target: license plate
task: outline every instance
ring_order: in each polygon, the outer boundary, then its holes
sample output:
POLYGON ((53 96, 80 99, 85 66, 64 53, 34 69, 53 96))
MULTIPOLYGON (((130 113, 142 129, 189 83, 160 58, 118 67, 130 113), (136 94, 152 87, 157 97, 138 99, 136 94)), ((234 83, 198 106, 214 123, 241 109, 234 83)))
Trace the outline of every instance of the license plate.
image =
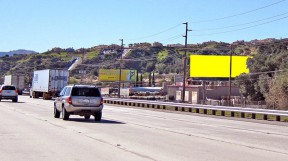
POLYGON ((83 101, 82 99, 82 103, 87 104, 91 103, 90 102, 88 99, 84 99, 83 101))
POLYGON ((91 110, 82 110, 83 113, 91 113, 91 110))

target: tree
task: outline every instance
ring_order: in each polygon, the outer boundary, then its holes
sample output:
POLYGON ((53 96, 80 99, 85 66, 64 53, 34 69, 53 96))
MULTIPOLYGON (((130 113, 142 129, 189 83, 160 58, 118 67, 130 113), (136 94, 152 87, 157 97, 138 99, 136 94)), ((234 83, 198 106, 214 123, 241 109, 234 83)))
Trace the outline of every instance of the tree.
POLYGON ((155 64, 152 62, 148 62, 146 66, 146 72, 153 72, 151 71, 155 70, 155 64))
POLYGON ((284 72, 286 73, 281 74, 273 79, 269 85, 270 89, 268 93, 266 98, 266 102, 268 107, 273 108, 284 110, 287 110, 288 108, 288 72, 284 72))
POLYGON ((288 69, 287 60, 288 62, 288 53, 287 48, 283 48, 280 43, 280 45, 270 46, 271 47, 263 46, 258 48, 259 53, 254 56, 253 58, 248 60, 248 67, 253 75, 242 75, 236 78, 236 84, 240 87, 240 91, 242 95, 253 101, 265 100, 268 106, 268 107, 272 107, 284 109, 288 107, 287 102, 288 98, 287 91, 288 86, 287 75, 280 71, 287 71, 288 69))
POLYGON ((74 77, 70 77, 69 82, 69 84, 77 84, 81 81, 78 80, 74 77))
POLYGON ((245 97, 249 99, 247 100, 254 101, 259 101, 264 100, 263 94, 261 93, 259 88, 258 87, 257 81, 257 77, 249 75, 243 74, 236 78, 234 83, 239 86, 240 90, 240 93, 245 97))
POLYGON ((95 76, 99 76, 98 69, 96 68, 92 70, 92 72, 95 76))
POLYGON ((164 71, 164 67, 165 69, 166 65, 162 63, 158 64, 156 64, 155 70, 160 74, 162 74, 164 71))

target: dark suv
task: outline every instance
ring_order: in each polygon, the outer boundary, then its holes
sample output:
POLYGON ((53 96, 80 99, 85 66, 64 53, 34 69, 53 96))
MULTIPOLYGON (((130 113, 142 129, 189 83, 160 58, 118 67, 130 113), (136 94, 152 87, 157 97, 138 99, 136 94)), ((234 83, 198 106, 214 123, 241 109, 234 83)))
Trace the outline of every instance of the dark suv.
POLYGON ((62 116, 63 120, 68 120, 70 115, 77 115, 84 116, 86 120, 87 119, 90 119, 91 114, 95 117, 95 121, 100 121, 102 116, 103 103, 103 99, 101 95, 100 91, 97 87, 88 85, 69 85, 65 87, 64 87, 57 98, 55 99, 54 104, 54 115, 55 119, 60 117, 60 113, 62 113, 62 116))
POLYGON ((14 102, 18 102, 18 92, 16 88, 14 87, 16 86, 10 85, 0 85, 0 102, 3 99, 10 99, 14 102))

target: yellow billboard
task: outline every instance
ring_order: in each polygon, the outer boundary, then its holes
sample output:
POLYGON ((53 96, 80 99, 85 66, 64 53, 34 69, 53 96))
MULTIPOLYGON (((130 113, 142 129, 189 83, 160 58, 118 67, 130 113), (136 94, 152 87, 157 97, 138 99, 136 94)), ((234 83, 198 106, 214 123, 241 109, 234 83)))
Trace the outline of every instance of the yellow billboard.
MULTIPOLYGON (((199 78, 229 78, 230 72, 230 56, 208 55, 190 55, 190 77, 199 78)), ((231 68, 232 70, 231 77, 234 78, 239 75, 243 73, 249 73, 249 69, 247 67, 246 62, 247 64, 247 59, 251 57, 247 56, 232 56, 232 64, 231 68)))
MULTIPOLYGON (((111 82, 115 81, 119 81, 119 77, 120 73, 119 69, 99 69, 99 80, 102 81, 111 82)), ((137 70, 123 70, 122 68, 121 73, 121 81, 136 81, 137 74, 137 70)))

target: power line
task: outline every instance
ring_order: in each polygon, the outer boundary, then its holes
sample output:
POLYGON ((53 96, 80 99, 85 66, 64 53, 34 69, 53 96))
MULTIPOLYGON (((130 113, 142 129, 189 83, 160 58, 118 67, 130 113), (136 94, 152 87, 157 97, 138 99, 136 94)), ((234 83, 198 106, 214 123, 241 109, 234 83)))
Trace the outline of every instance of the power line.
POLYGON ((244 12, 232 15, 219 18, 211 19, 196 21, 192 21, 188 23, 203 23, 208 22, 217 21, 225 19, 227 19, 243 15, 258 11, 259 10, 260 10, 276 5, 285 1, 287 0, 281 0, 279 1, 278 1, 274 3, 264 6, 262 6, 262 7, 251 10, 244 12))
POLYGON ((147 36, 136 38, 132 39, 128 39, 126 40, 131 40, 129 41, 134 40, 144 39, 156 36, 169 31, 178 27, 182 25, 180 24, 178 24, 176 25, 164 30, 157 33, 152 34, 147 36))
POLYGON ((193 29, 193 31, 204 31, 219 30, 228 28, 239 27, 237 26, 242 26, 255 23, 271 19, 277 17, 282 16, 288 14, 288 12, 284 12, 286 13, 279 14, 271 17, 266 18, 253 21, 252 21, 245 23, 234 25, 221 27, 215 28, 198 29, 193 29))
POLYGON ((261 72, 249 73, 244 74, 246 75, 253 75, 266 74, 272 73, 283 72, 288 71, 288 69, 284 69, 282 70, 277 70, 271 71, 261 72))
MULTIPOLYGON (((199 23, 204 22, 215 21, 230 18, 237 16, 243 15, 246 14, 253 12, 270 7, 274 5, 276 5, 285 1, 287 0, 281 0, 274 3, 258 8, 245 12, 228 16, 227 16, 220 18, 206 20, 191 22, 189 23, 199 23)), ((130 39, 126 39, 129 40, 135 40, 148 38, 156 36, 181 26, 181 24, 178 24, 176 25, 164 30, 157 33, 142 37, 138 38, 130 39)), ((202 30, 200 29, 194 31, 212 30, 215 30, 228 28, 235 27, 243 25, 245 25, 262 21, 273 18, 273 17, 269 17, 271 18, 268 18, 251 22, 246 23, 232 26, 228 26, 220 28, 204 29, 202 30)), ((162 42, 166 43, 166 41, 169 42, 180 38, 182 36, 177 37, 173 37, 159 41, 162 42)), ((232 31, 228 31, 224 32, 208 34, 196 35, 191 35, 194 36, 200 36, 211 35, 223 33, 230 32, 234 32, 232 31)), ((238 29, 234 31, 238 31, 243 29, 238 29)), ((280 16, 281 15, 277 15, 274 17, 278 16, 280 16)), ((246 28, 250 28, 252 27, 248 27, 246 28)), ((114 44, 113 42, 112 44, 114 44)))
MULTIPOLYGON (((259 75, 264 74, 275 73, 284 72, 288 71, 288 69, 284 69, 282 70, 276 70, 272 71, 262 72, 248 73, 242 74, 245 75, 249 76, 252 75, 259 75)), ((256 78, 249 78, 249 80, 265 80, 272 79, 278 76, 269 77, 261 78, 259 76, 256 78)))
MULTIPOLYGON (((262 78, 256 77, 258 78, 249 78, 249 80, 267 80, 272 79, 272 77, 268 77, 262 78)), ((274 78, 277 76, 273 77, 274 78)), ((235 79, 234 80, 235 82, 235 79)))
POLYGON ((263 23, 261 23, 259 24, 246 27, 233 30, 225 31, 221 32, 217 32, 208 34, 200 34, 190 35, 193 36, 202 36, 215 35, 227 33, 229 33, 233 32, 247 29, 255 27, 260 26, 274 22, 282 20, 288 18, 288 16, 287 16, 273 20, 263 23))
POLYGON ((182 35, 175 35, 175 36, 165 39, 158 41, 161 43, 166 43, 172 41, 176 39, 178 39, 182 37, 182 35))
MULTIPOLYGON (((213 19, 203 20, 191 22, 188 23, 200 23, 212 21, 216 21, 230 18, 247 14, 270 7, 276 5, 285 1, 287 0, 281 0, 274 3, 258 8, 244 12, 237 14, 232 15, 219 18, 213 19)), ((162 34, 178 27, 182 25, 180 24, 178 24, 176 25, 164 30, 150 35, 137 38, 125 39, 128 40, 137 40, 144 39, 156 36, 162 34)), ((235 27, 239 25, 234 25, 236 26, 232 26, 222 27, 225 28, 235 27)), ((209 30, 214 30, 218 29, 218 28, 215 29, 206 29, 209 30)), ((172 38, 174 40, 178 38, 180 38, 180 36, 174 39, 172 38)), ((194 30, 197 31, 203 31, 201 30, 194 30)), ((159 42, 166 41, 164 40, 163 40, 159 42)), ((243 24, 238 24, 241 25, 245 25, 243 24)), ((246 23, 249 24, 251 23, 246 23)))

